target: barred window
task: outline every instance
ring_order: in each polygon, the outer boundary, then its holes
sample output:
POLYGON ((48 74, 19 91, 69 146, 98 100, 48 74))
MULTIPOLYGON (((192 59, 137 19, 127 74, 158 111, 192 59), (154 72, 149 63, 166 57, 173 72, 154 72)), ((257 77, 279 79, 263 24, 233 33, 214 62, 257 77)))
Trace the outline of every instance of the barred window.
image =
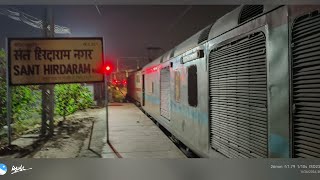
POLYGON ((153 81, 149 81, 147 85, 147 88, 148 94, 153 94, 154 92, 154 82, 153 81))
POLYGON ((154 82, 152 82, 151 87, 151 93, 154 93, 154 82))
POLYGON ((175 71, 175 100, 176 102, 180 102, 180 73, 179 71, 175 71))

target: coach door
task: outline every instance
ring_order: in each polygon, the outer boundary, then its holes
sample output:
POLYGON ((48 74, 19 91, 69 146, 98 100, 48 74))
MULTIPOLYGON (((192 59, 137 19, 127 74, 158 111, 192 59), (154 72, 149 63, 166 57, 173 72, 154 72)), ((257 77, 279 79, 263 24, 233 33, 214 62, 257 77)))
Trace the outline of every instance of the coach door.
POLYGON ((170 111, 171 113, 170 99, 171 95, 170 94, 170 71, 169 67, 164 67, 166 68, 161 69, 160 74, 160 112, 161 116, 165 117, 166 119, 170 120, 170 111))

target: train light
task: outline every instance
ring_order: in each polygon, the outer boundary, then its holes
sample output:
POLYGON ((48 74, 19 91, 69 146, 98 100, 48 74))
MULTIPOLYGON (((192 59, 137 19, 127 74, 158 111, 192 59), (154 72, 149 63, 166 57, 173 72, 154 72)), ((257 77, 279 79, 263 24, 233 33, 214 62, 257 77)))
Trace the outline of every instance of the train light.
POLYGON ((115 78, 112 82, 113 85, 116 85, 116 81, 115 78))

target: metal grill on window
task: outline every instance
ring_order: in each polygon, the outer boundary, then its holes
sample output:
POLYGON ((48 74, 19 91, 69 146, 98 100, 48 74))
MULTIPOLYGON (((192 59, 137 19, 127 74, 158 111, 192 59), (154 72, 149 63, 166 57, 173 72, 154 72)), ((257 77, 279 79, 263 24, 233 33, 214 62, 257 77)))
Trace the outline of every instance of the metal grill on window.
POLYGON ((209 90, 210 100, 209 108, 211 148, 212 148, 230 158, 251 158, 268 157, 268 133, 267 100, 267 76, 266 55, 265 51, 266 45, 264 33, 258 32, 232 42, 210 52, 209 59, 209 90))
POLYGON ((316 10, 315 12, 297 18, 293 25, 292 32, 292 88, 293 116, 293 153, 294 157, 313 158, 320 158, 320 15, 316 10))

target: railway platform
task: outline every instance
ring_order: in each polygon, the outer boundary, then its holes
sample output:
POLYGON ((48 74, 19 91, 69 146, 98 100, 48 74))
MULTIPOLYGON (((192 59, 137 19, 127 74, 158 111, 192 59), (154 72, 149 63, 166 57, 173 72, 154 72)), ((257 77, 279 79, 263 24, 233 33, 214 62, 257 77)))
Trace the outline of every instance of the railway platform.
POLYGON ((109 144, 104 145, 102 152, 102 157, 105 158, 187 158, 174 143, 161 131, 159 127, 155 125, 153 121, 148 117, 138 108, 134 104, 128 103, 119 103, 115 104, 109 104, 109 144))

